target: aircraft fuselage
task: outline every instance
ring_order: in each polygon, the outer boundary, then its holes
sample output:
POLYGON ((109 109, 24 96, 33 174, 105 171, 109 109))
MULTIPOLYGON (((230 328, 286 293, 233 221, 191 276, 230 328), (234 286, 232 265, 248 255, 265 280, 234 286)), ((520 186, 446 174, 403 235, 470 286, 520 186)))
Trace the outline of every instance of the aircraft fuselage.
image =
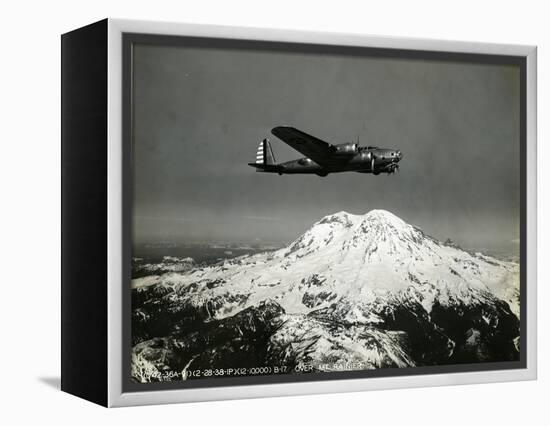
POLYGON ((373 146, 360 146, 356 143, 331 144, 290 126, 279 126, 272 129, 272 133, 288 145, 306 157, 280 163, 276 162, 269 140, 265 139, 259 144, 256 154, 256 162, 247 164, 255 168, 258 172, 284 174, 315 174, 321 176, 325 176, 331 173, 351 172, 379 174, 384 173, 395 173, 399 167, 398 163, 403 158, 400 150, 381 148, 373 146))
POLYGON ((391 149, 359 147, 360 151, 353 156, 346 158, 339 158, 335 156, 325 167, 320 166, 312 160, 305 157, 298 159, 285 162, 278 164, 279 168, 277 171, 272 171, 281 174, 310 174, 325 175, 331 173, 348 172, 353 171, 363 173, 372 173, 376 174, 386 172, 393 172, 395 165, 399 162, 402 157, 400 151, 391 149))

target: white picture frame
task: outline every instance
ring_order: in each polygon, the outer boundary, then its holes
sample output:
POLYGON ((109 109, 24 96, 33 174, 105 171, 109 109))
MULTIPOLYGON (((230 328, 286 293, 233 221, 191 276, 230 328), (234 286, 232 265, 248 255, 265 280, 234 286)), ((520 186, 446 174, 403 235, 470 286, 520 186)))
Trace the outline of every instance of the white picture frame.
POLYGON ((100 403, 109 407, 266 397, 434 386, 529 380, 537 378, 537 267, 537 200, 536 94, 537 70, 536 47, 530 46, 431 40, 421 39, 266 29, 109 19, 106 21, 107 31, 107 156, 106 160, 107 176, 106 211, 107 217, 106 246, 106 294, 107 328, 105 345, 107 356, 106 399, 100 403), (525 124, 526 162, 529 166, 526 171, 526 273, 525 294, 521 293, 526 309, 526 329, 522 323, 522 342, 526 347, 526 367, 517 369, 458 372, 443 374, 425 374, 402 376, 326 380, 184 389, 172 388, 164 390, 125 391, 123 385, 124 339, 122 326, 124 278, 123 263, 124 235, 123 228, 124 176, 123 172, 124 154, 123 144, 124 132, 123 65, 124 61, 123 38, 125 34, 198 37, 307 44, 311 45, 344 46, 482 55, 504 55, 525 59, 526 99, 526 119, 525 124))

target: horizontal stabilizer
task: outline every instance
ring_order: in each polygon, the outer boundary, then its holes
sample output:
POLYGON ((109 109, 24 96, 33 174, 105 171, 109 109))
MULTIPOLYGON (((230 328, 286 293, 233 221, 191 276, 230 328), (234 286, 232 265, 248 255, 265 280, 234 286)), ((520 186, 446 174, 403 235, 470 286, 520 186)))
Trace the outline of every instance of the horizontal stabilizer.
POLYGON ((249 166, 256 167, 257 171, 266 172, 278 172, 282 170, 282 168, 280 165, 272 164, 252 163, 248 163, 249 166))

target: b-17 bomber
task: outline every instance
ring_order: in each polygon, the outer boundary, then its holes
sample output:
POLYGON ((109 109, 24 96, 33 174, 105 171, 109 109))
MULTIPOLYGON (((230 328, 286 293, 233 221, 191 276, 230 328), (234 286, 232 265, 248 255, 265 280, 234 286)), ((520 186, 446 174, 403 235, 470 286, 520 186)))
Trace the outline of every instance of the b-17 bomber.
POLYGON ((272 129, 271 133, 306 157, 280 163, 276 163, 272 148, 269 140, 265 139, 260 143, 256 155, 256 162, 247 164, 253 167, 259 172, 283 174, 313 174, 324 177, 331 173, 350 172, 379 174, 384 173, 391 174, 397 172, 399 168, 399 163, 403 156, 400 150, 381 148, 374 146, 360 146, 355 142, 336 144, 331 144, 290 126, 279 126, 272 129))

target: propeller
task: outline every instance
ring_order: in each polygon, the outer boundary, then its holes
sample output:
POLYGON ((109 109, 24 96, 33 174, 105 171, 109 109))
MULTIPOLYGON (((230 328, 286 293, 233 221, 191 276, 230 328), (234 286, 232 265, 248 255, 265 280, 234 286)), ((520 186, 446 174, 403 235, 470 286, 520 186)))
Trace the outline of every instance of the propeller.
POLYGON ((388 175, 394 173, 398 173, 399 169, 399 164, 395 163, 392 163, 389 167, 388 175))

